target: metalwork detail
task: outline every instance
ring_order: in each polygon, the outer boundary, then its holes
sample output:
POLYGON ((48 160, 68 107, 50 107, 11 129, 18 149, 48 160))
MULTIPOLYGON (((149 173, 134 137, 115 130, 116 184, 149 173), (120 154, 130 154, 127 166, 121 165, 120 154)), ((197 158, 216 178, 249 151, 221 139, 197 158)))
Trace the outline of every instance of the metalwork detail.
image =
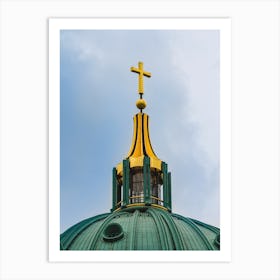
POLYGON ((143 62, 138 62, 138 68, 132 67, 130 68, 131 72, 135 72, 135 73, 139 74, 138 79, 138 92, 140 95, 141 97, 144 93, 144 76, 150 78, 152 73, 144 71, 143 66, 143 62))
POLYGON ((150 194, 151 192, 151 177, 150 162, 150 158, 146 156, 144 158, 143 174, 144 188, 145 203, 147 204, 151 204, 150 194))
POLYGON ((172 207, 172 193, 171 189, 172 191, 171 182, 171 172, 168 172, 168 206, 171 211, 172 207))
POLYGON ((163 180, 163 193, 164 207, 170 209, 169 200, 169 194, 168 174, 168 165, 164 162, 162 162, 162 166, 163 180))
MULTIPOLYGON (((144 167, 144 156, 150 157, 150 167, 161 171, 161 165, 162 161, 158 158, 153 150, 150 139, 149 130, 149 116, 143 113, 139 113, 133 117, 134 125, 133 136, 132 143, 130 149, 126 158, 129 160, 131 168, 136 167, 144 167)), ((122 163, 120 163, 116 166, 118 175, 122 175, 123 169, 122 163)))
POLYGON ((115 209, 116 204, 117 202, 118 186, 117 177, 117 173, 116 168, 113 168, 112 175, 112 204, 113 206, 111 210, 112 211, 116 210, 115 209))
POLYGON ((108 213, 100 215, 84 220, 70 228, 60 235, 60 250, 83 250, 87 251, 92 250, 219 250, 220 244, 220 230, 217 228, 193 219, 187 218, 177 214, 170 214, 164 207, 157 205, 147 206, 140 202, 139 204, 129 205, 124 209, 119 208, 110 214, 108 213), (109 240, 104 239, 104 233, 105 236, 112 235, 113 241, 109 236, 109 240), (112 229, 112 224, 118 224, 122 229, 117 227, 112 229), (117 240, 113 238, 120 235, 119 234, 123 237, 117 240))
POLYGON ((141 98, 137 100, 136 102, 136 106, 142 113, 142 111, 146 106, 147 105, 145 100, 142 98, 141 98))
POLYGON ((104 229, 103 236, 103 240, 109 242, 114 242, 123 238, 124 234, 123 230, 120 224, 116 223, 111 223, 104 229))
POLYGON ((124 206, 128 204, 129 204, 129 194, 130 176, 130 170, 129 161, 127 160, 123 160, 124 171, 123 178, 123 194, 124 206))

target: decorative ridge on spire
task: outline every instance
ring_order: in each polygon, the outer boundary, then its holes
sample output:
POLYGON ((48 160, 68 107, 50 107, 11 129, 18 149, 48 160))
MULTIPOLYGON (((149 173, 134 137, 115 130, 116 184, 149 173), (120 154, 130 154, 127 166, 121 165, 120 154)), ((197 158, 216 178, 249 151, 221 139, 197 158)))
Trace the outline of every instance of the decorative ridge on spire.
MULTIPOLYGON (((133 121, 134 124, 133 135, 131 144, 130 149, 126 157, 129 160, 131 168, 136 167, 143 167, 144 163, 144 157, 150 157, 150 167, 158 170, 162 170, 162 162, 156 155, 152 147, 149 132, 149 116, 144 113, 139 113, 134 116, 133 121)), ((122 175, 123 168, 123 164, 120 162, 117 166, 117 173, 122 175)))
POLYGON ((149 115, 142 113, 138 113, 133 117, 134 124, 134 128, 133 137, 130 149, 128 154, 126 158, 129 159, 131 167, 143 166, 143 162, 144 156, 150 157, 151 167, 161 170, 161 161, 156 155, 152 147, 149 134, 149 115))

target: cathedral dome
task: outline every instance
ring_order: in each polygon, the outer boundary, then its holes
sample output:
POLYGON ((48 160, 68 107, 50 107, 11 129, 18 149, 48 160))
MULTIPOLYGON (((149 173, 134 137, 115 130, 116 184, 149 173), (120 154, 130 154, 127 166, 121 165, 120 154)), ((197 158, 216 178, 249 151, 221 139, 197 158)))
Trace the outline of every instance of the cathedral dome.
POLYGON ((139 74, 138 92, 141 98, 137 101, 137 107, 140 111, 133 117, 134 125, 132 143, 127 156, 112 169, 112 204, 111 213, 103 214, 84 220, 65 231, 60 237, 60 250, 67 250, 220 250, 220 229, 190 218, 186 218, 172 212, 171 185, 171 172, 169 172, 167 163, 158 158, 152 147, 149 132, 149 116, 141 111, 147 106, 142 97, 144 93, 143 77, 151 77, 151 73, 143 71, 143 63, 139 61, 138 68, 132 67, 131 71, 139 74))
POLYGON ((119 211, 107 214, 103 214, 84 220, 70 228, 61 235, 61 243, 60 245, 62 250, 219 250, 219 229, 213 226, 163 210, 159 208, 140 206, 138 207, 125 208, 119 211))

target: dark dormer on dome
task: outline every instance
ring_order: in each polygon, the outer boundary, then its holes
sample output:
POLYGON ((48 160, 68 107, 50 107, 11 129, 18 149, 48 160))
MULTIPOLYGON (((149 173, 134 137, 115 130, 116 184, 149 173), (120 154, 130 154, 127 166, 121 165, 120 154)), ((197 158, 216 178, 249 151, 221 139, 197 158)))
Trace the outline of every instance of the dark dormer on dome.
POLYGON ((67 250, 220 250, 220 232, 219 228, 176 214, 172 213, 171 192, 171 174, 168 170, 167 164, 156 156, 152 146, 149 134, 149 116, 142 112, 146 106, 146 102, 142 97, 144 93, 144 77, 151 77, 151 73, 144 71, 142 62, 138 63, 138 68, 131 67, 131 71, 139 74, 138 92, 141 98, 135 103, 140 112, 133 117, 134 124, 132 144, 127 156, 113 169, 112 180, 112 204, 111 213, 102 214, 82 221, 62 233, 60 237, 60 250, 67 250))

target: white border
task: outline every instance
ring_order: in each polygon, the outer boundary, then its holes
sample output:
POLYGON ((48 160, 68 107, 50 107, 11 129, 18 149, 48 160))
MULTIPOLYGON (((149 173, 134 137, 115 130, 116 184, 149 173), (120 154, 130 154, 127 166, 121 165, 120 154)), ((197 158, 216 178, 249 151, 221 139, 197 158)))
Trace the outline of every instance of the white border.
POLYGON ((114 18, 110 19, 102 18, 97 19, 49 19, 49 261, 74 261, 79 262, 90 261, 99 262, 118 261, 135 262, 140 261, 151 262, 155 260, 162 262, 173 262, 184 261, 193 262, 202 261, 215 262, 220 261, 227 262, 231 260, 231 20, 227 18, 204 19, 176 18, 114 18), (127 29, 135 30, 139 29, 192 30, 220 30, 220 143, 221 147, 220 160, 220 191, 221 251, 159 251, 148 251, 140 251, 60 251, 59 242, 59 238, 60 234, 59 229, 59 211, 60 207, 59 202, 60 181, 59 166, 59 151, 60 135, 59 118, 60 114, 59 110, 60 86, 59 80, 60 70, 60 29, 84 30, 127 29))

